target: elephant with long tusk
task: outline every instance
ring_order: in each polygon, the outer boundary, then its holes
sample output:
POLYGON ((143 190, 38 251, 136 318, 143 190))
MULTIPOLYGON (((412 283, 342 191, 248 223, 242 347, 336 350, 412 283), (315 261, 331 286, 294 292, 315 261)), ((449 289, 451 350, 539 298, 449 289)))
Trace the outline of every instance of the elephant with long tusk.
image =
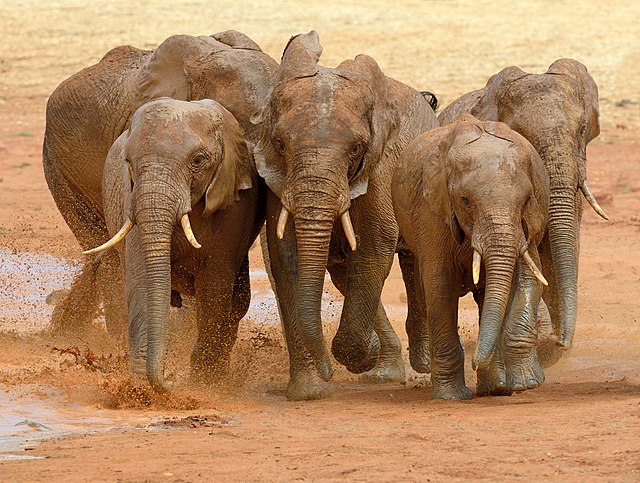
MULTIPOLYGON (((260 107, 271 86, 277 65, 256 43, 240 32, 231 30, 207 36, 174 35, 163 41, 154 50, 144 50, 122 45, 109 51, 101 61, 75 74, 60 84, 50 96, 47 106, 43 156, 43 167, 48 186, 59 210, 84 251, 107 242, 109 235, 105 220, 101 180, 107 153, 115 141, 129 127, 132 114, 146 102, 165 96, 182 100, 214 99, 227 108, 238 121, 248 142, 257 142, 259 127, 250 122, 250 115, 260 107)), ((123 291, 117 251, 112 250, 99 257, 87 256, 84 267, 75 278, 69 294, 55 309, 51 321, 51 331, 74 333, 87 329, 97 307, 102 301, 108 332, 117 337, 126 337, 126 311, 122 308, 123 291)))
POLYGON ((425 301, 431 345, 433 399, 470 399, 471 391, 465 386, 463 353, 458 334, 458 299, 472 290, 481 312, 478 343, 473 360, 478 375, 477 394, 509 394, 514 391, 535 388, 544 381, 544 375, 536 351, 537 308, 546 280, 540 270, 538 247, 546 230, 549 195, 549 179, 539 155, 527 140, 502 123, 480 121, 466 114, 455 122, 419 136, 405 149, 392 183, 393 205, 402 238, 417 258, 425 301))
POLYGON ((508 67, 491 77, 484 88, 466 94, 453 102, 440 113, 439 118, 442 125, 453 122, 461 113, 469 113, 481 120, 504 122, 530 142, 542 158, 550 178, 550 199, 548 231, 540 248, 542 268, 548 279, 548 286, 542 295, 548 308, 557 342, 557 353, 549 358, 553 361, 558 360, 563 351, 571 346, 575 332, 578 302, 578 273, 580 224, 584 198, 600 217, 609 219, 592 193, 587 182, 586 147, 600 132, 599 120, 598 87, 584 65, 574 59, 559 59, 552 63, 544 74, 529 74, 516 67, 508 67))
MULTIPOLYGON (((291 399, 312 399, 324 397, 330 392, 326 382, 333 373, 331 358, 322 331, 321 302, 325 272, 327 268, 334 283, 345 297, 339 329, 332 343, 332 353, 350 372, 361 373, 368 382, 402 381, 405 375, 400 341, 391 326, 379 298, 398 246, 398 230, 391 205, 390 182, 401 151, 415 136, 437 126, 435 113, 421 93, 386 76, 371 57, 360 55, 331 69, 318 64, 322 50, 317 33, 313 31, 292 38, 284 51, 274 87, 263 109, 256 112, 254 119, 262 124, 261 136, 254 153, 258 170, 268 186, 267 236, 271 267, 290 356, 290 380, 286 394, 291 399)), ((408 319, 421 319, 420 302, 415 297, 412 254, 400 250, 400 261, 407 287, 409 304, 408 319)), ((410 339, 411 366, 422 372, 429 371, 428 342, 410 339)))
POLYGON ((205 100, 188 102, 162 98, 143 105, 134 113, 129 127, 115 142, 108 154, 103 175, 103 201, 107 225, 113 236, 108 242, 84 253, 91 254, 117 247, 124 263, 126 297, 129 322, 129 350, 131 370, 135 375, 144 374, 157 391, 168 391, 172 384, 164 376, 164 361, 168 343, 169 308, 172 290, 195 297, 198 328, 197 342, 191 356, 192 374, 197 381, 212 382, 224 375, 236 337, 239 322, 248 309, 250 299, 248 252, 264 221, 263 192, 239 124, 229 111, 215 101, 205 100))

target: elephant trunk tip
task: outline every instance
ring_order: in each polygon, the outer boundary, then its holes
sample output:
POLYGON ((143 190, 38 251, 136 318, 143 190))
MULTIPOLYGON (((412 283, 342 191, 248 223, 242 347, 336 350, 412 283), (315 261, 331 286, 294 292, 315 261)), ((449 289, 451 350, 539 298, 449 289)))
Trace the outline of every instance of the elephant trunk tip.
POLYGON ((147 370, 147 376, 150 384, 155 391, 161 394, 166 394, 172 391, 173 387, 173 382, 165 378, 161 371, 147 370))
POLYGON ((472 360, 472 367, 475 372, 479 367, 487 366, 491 359, 494 349, 492 346, 489 351, 487 347, 481 348, 483 347, 478 346, 472 360))

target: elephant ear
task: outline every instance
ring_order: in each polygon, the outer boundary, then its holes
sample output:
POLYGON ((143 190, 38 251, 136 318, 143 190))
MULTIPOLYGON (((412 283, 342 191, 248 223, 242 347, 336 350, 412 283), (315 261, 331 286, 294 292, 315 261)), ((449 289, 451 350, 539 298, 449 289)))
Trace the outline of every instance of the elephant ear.
POLYGON ((276 84, 290 81, 299 78, 310 77, 314 75, 318 72, 318 62, 323 50, 319 41, 319 37, 316 31, 313 30, 306 34, 301 34, 291 37, 283 52, 281 61, 276 78, 276 84))
POLYGON ((208 216, 218 210, 225 209, 235 201, 239 201, 239 191, 252 188, 253 165, 248 148, 244 139, 243 132, 237 121, 229 111, 219 105, 222 116, 222 159, 205 193, 205 208, 202 215, 208 216))
POLYGON ((362 95, 363 102, 369 104, 366 113, 370 128, 370 137, 368 146, 360 169, 354 178, 350 180, 350 198, 354 199, 366 193, 371 174, 377 167, 380 161, 394 148, 397 141, 400 127, 400 116, 398 102, 392 95, 388 80, 374 59, 367 55, 361 54, 352 61, 346 61, 340 64, 335 70, 336 74, 355 83, 362 95))
POLYGON ((147 63, 142 68, 140 87, 141 92, 145 100, 155 99, 161 97, 169 97, 180 100, 192 100, 192 87, 188 72, 185 66, 191 61, 202 57, 206 55, 219 44, 216 40, 210 37, 195 37, 187 35, 175 35, 167 39, 157 47, 147 63))
MULTIPOLYGON (((286 166, 281 158, 274 149, 270 139, 268 130, 263 128, 258 142, 253 149, 253 153, 255 164, 258 174, 262 177, 269 188, 278 198, 282 198, 284 190, 284 185, 286 178, 286 166)), ((270 125, 268 119, 264 124, 266 126, 270 125)))
POLYGON ((224 44, 232 48, 249 50, 262 51, 261 49, 254 41, 244 34, 235 30, 228 30, 222 32, 214 33, 211 37, 224 44))
POLYGON ((130 130, 125 130, 115 141, 108 152, 103 170, 102 184, 103 204, 105 208, 105 216, 109 232, 113 234, 118 231, 128 217, 134 220, 131 206, 132 180, 129 163, 126 160, 125 146, 130 134, 130 130), (113 210, 105 207, 113 207, 117 209, 113 210))
POLYGON ((492 121, 505 120, 500 118, 498 110, 502 105, 502 98, 511 83, 516 81, 531 74, 526 73, 516 66, 510 66, 493 75, 487 82, 483 94, 472 108, 469 113, 480 120, 487 121, 492 121))

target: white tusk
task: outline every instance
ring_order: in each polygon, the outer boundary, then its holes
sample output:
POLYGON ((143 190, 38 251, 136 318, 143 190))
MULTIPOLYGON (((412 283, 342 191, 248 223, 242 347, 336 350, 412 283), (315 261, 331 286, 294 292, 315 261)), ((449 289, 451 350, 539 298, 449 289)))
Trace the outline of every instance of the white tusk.
POLYGON ((535 276, 544 286, 549 286, 547 281, 538 268, 528 252, 529 251, 524 251, 523 258, 529 268, 535 276))
POLYGON ((600 206, 592 193, 589 188, 586 179, 580 183, 579 187, 588 202, 597 214, 601 216, 604 220, 609 220, 609 218, 604 211, 600 206))
POLYGON ((357 247, 356 237, 354 231, 349 212, 347 209, 341 216, 341 220, 343 229, 347 239, 351 247, 352 251, 356 251, 357 247))
POLYGON ((103 244, 97 247, 83 252, 84 255, 89 255, 98 253, 106 250, 114 246, 124 239, 133 226, 133 222, 128 217, 124 224, 118 232, 109 240, 103 244))
POLYGON ((477 285, 479 281, 481 265, 481 255, 478 251, 474 249, 473 258, 473 268, 472 266, 473 274, 473 281, 474 285, 477 285))
POLYGON ((279 217, 276 231, 278 239, 282 240, 283 239, 286 226, 289 214, 288 210, 287 210, 283 204, 281 210, 279 217))
POLYGON ((202 247, 201 246, 195 237, 193 233, 188 215, 186 212, 181 218, 181 224, 185 235, 188 240, 193 247, 198 249, 202 247))

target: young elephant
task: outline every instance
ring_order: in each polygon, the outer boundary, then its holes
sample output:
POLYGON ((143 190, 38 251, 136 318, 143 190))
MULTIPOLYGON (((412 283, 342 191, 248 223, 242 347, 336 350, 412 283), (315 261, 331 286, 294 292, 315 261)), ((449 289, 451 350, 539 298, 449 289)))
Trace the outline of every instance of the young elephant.
MULTIPOLYGON (((589 189, 586 178, 586 145, 600 133, 599 121, 598 88, 584 65, 574 59, 559 59, 549 66, 547 72, 540 74, 529 74, 516 67, 508 67, 491 77, 484 88, 466 94, 449 105, 439 116, 441 124, 451 123, 462 113, 467 112, 482 120, 503 122, 527 139, 539 153, 546 167, 550 181, 550 197, 548 231, 540 250, 543 268, 549 279, 549 286, 543 295, 551 317, 559 348, 571 347, 575 329, 577 312, 577 287, 580 223, 582 212, 582 194, 599 215, 608 219, 589 189)), ((556 360, 560 357, 561 351, 557 351, 556 360)))
POLYGON ((466 114, 455 123, 435 129, 416 138, 405 150, 392 182, 393 205, 402 238, 417 258, 425 297, 431 342, 433 399, 468 399, 472 396, 464 380, 464 357, 457 330, 458 298, 472 290, 481 310, 479 339, 473 362, 478 371, 478 394, 501 394, 538 386, 544 378, 535 350, 537 306, 545 280, 540 273, 537 247, 545 232, 548 206, 549 182, 543 163, 533 147, 520 135, 498 122, 481 122, 466 114))
POLYGON ((145 370, 150 383, 158 392, 170 389, 171 383, 165 379, 163 369, 167 345, 168 316, 172 290, 195 296, 198 328, 198 339, 191 358, 192 371, 197 378, 207 382, 215 380, 225 371, 237 333, 238 323, 248 310, 250 298, 248 251, 264 220, 257 174, 237 121, 223 106, 211 100, 189 102, 163 98, 142 105, 133 115, 130 127, 115 141, 106 158, 102 185, 106 222, 113 239, 88 253, 102 251, 127 238, 119 247, 125 270, 126 294, 129 318, 129 348, 132 372, 138 374, 145 370))
MULTIPOLYGON (((324 381, 332 376, 331 359, 324 340, 321 317, 321 301, 325 272, 328 268, 334 283, 345 296, 340 325, 332 345, 333 355, 352 372, 359 373, 373 369, 372 380, 404 380, 401 345, 388 320, 380 300, 383 284, 389 272, 397 246, 398 232, 391 204, 390 182, 400 151, 417 135, 438 125, 434 112, 420 93, 384 75, 375 61, 364 54, 330 69, 317 65, 322 49, 316 31, 292 37, 284 52, 274 88, 263 111, 255 116, 256 121, 263 121, 261 138, 255 151, 257 169, 269 187, 267 231, 271 265, 290 355, 290 382, 286 393, 290 399, 312 399, 326 396, 324 381)), ((426 371, 429 358, 412 351, 412 362, 418 360, 426 371)), ((413 263, 405 252, 400 260, 404 270, 413 263)), ((410 276, 408 291, 410 300, 413 280, 410 276)), ((410 304, 409 318, 417 312, 410 304)))

